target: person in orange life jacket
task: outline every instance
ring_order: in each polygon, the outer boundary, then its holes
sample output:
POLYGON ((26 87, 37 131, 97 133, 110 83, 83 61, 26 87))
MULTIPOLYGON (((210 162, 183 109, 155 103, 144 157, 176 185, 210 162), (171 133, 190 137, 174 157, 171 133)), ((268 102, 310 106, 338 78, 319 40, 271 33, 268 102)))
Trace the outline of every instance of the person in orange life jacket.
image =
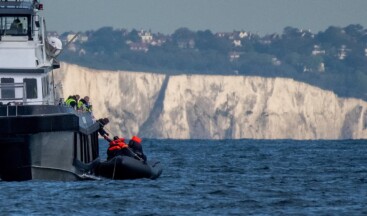
POLYGON ((141 143, 142 142, 141 138, 137 137, 138 136, 133 136, 129 142, 129 144, 128 145, 137 156, 134 157, 140 160, 142 158, 145 163, 147 159, 146 155, 144 155, 143 150, 141 143))
POLYGON ((121 155, 129 156, 130 157, 134 157, 133 153, 128 149, 128 145, 125 142, 124 138, 120 138, 116 136, 112 139, 114 140, 109 139, 107 135, 104 136, 104 137, 109 143, 109 147, 107 151, 107 160, 110 160, 115 157, 121 155))

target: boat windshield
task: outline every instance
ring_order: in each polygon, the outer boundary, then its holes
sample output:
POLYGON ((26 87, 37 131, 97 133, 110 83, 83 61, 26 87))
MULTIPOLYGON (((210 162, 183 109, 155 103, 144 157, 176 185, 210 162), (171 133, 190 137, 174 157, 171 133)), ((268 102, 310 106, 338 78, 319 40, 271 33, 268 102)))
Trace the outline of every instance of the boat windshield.
POLYGON ((38 2, 34 0, 0 0, 0 8, 32 8, 35 2, 36 3, 38 2))
POLYGON ((0 35, 22 36, 28 35, 29 25, 29 17, 27 16, 0 16, 0 35))

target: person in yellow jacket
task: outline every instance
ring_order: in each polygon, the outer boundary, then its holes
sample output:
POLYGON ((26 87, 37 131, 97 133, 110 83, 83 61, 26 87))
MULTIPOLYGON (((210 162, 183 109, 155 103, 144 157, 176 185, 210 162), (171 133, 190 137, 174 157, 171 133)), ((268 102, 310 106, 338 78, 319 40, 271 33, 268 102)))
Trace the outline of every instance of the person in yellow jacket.
POLYGON ((80 110, 90 112, 92 112, 92 105, 90 104, 90 100, 89 96, 85 96, 84 98, 79 100, 78 103, 77 107, 79 111, 80 110))
POLYGON ((80 97, 79 95, 72 95, 70 96, 66 99, 65 104, 74 108, 75 109, 77 108, 78 102, 78 101, 80 97))

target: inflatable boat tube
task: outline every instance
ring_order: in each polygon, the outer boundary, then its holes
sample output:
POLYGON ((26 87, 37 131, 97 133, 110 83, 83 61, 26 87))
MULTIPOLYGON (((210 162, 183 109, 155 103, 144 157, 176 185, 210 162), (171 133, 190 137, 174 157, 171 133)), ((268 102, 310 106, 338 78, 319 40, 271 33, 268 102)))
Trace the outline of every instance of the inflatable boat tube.
POLYGON ((159 177, 162 172, 162 168, 160 165, 159 161, 148 161, 145 163, 141 161, 131 157, 125 156, 117 156, 110 160, 99 163, 99 165, 94 168, 94 175, 104 177, 106 178, 122 180, 127 179, 133 179, 146 178, 155 179, 159 177))

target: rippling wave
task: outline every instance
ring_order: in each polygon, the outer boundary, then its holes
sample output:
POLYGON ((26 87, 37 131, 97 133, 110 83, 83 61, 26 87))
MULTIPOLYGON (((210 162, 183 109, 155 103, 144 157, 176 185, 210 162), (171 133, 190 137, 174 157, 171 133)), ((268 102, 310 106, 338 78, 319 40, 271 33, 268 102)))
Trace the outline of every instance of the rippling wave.
MULTIPOLYGON (((38 181, 16 182, 0 182, 1 215, 8 215, 259 215, 367 215, 367 140, 331 141, 256 140, 223 140, 219 141, 199 140, 145 140, 144 150, 148 157, 160 160, 164 168, 161 178, 154 180, 147 179, 122 181, 111 180, 72 182, 38 181)), ((108 144, 101 144, 101 156, 105 158, 105 150, 108 144)))

